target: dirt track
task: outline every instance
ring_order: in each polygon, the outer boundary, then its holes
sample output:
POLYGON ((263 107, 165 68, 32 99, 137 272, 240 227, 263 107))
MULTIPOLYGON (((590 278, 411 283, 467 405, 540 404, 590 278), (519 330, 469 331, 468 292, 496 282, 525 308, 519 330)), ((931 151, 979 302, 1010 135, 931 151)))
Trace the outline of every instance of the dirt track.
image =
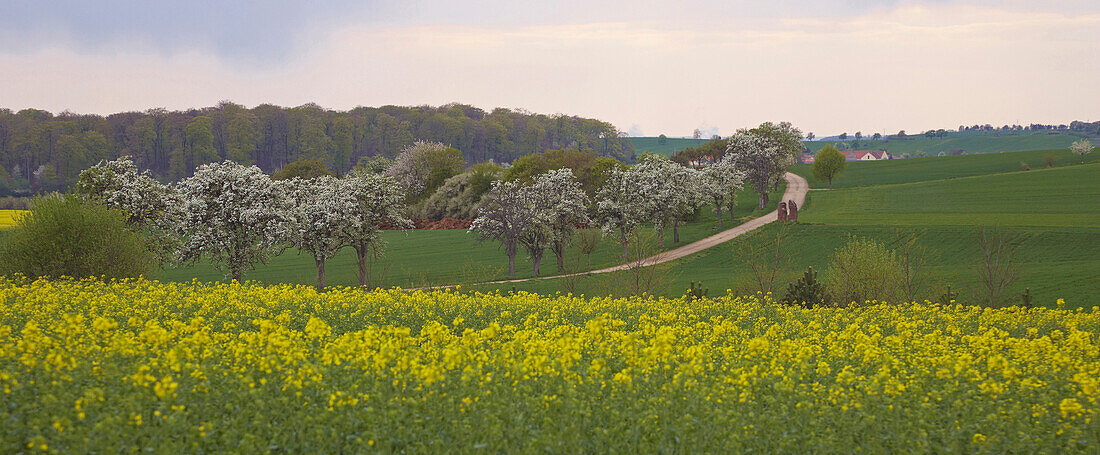
MULTIPOLYGON (((682 258, 691 254, 711 248, 777 220, 777 210, 716 234, 677 248, 662 252, 642 260, 642 266, 649 266, 682 258)), ((809 189, 807 179, 789 172, 784 175, 787 185, 782 201, 794 200, 800 210, 804 207, 806 193, 809 189)), ((630 267, 629 263, 591 271, 569 274, 485 282, 480 284, 496 284, 513 283, 544 279, 549 279, 580 275, 604 273, 625 270, 630 267)))

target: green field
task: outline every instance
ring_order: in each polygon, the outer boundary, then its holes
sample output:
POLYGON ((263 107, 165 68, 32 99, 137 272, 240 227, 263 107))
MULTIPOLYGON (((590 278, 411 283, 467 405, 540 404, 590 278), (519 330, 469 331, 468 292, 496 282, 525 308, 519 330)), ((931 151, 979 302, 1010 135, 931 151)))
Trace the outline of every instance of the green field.
MULTIPOLYGON (((1031 169, 1038 170, 1045 167, 1044 160, 1048 154, 1056 159, 1056 167, 1078 164, 1082 159, 1065 149, 1059 149, 943 157, 936 157, 863 162, 849 162, 845 170, 834 179, 832 187, 837 188, 917 182, 1021 171, 1021 162, 1028 164, 1031 169)), ((814 180, 810 164, 799 164, 792 167, 791 171, 802 176, 808 180, 812 188, 828 188, 828 183, 814 180)), ((1100 162, 1100 153, 1086 154, 1086 162, 1100 162)))
POLYGON ((882 225, 963 225, 1073 227, 1100 227, 1100 163, 1067 167, 904 184, 875 186, 810 192, 807 205, 813 208, 802 216, 800 222, 829 224, 882 225))
MULTIPOLYGON (((1008 230, 1021 235, 1019 256, 1026 261, 1022 274, 1009 293, 1015 295, 1030 287, 1035 303, 1050 306, 1059 298, 1065 298, 1070 306, 1089 307, 1100 304, 1100 183, 1100 163, 1024 172, 1019 171, 973 177, 811 192, 800 214, 800 223, 788 226, 786 249, 791 260, 780 282, 792 279, 809 265, 823 272, 833 251, 852 236, 873 238, 888 244, 894 240, 895 231, 921 233, 920 244, 928 248, 929 299, 941 294, 948 284, 966 296, 973 296, 975 275, 972 267, 979 256, 975 240, 980 224, 1008 230)), ((772 224, 750 235, 671 263, 659 295, 681 295, 693 281, 700 282, 715 295, 730 289, 744 292, 748 287, 749 267, 733 253, 735 245, 775 236, 781 226, 772 224)), ((880 163, 856 163, 860 166, 886 164, 894 166, 893 176, 904 181, 922 176, 929 165, 921 160, 902 160, 880 163)), ((578 293, 606 294, 610 283, 623 281, 625 272, 612 276, 591 276, 582 278, 574 285, 578 293)), ((479 287, 483 290, 521 290, 544 293, 560 292, 566 285, 558 280, 541 280, 513 285, 479 287)), ((966 156, 928 159, 946 161, 934 165, 961 173, 979 172, 986 163, 966 156)))
POLYGON ((639 155, 643 153, 656 153, 666 156, 670 156, 678 151, 706 143, 708 139, 672 138, 667 138, 664 144, 659 144, 659 138, 655 137, 632 137, 629 138, 635 149, 635 153, 639 155))
MULTIPOLYGON (((1032 134, 1023 134, 1017 135, 929 138, 911 135, 912 139, 887 141, 866 139, 861 140, 859 146, 854 148, 860 150, 885 150, 894 155, 908 153, 914 156, 922 152, 932 157, 941 152, 949 152, 953 150, 962 150, 970 154, 1053 149, 1066 148, 1081 137, 1063 133, 1049 134, 1045 131, 1032 134)), ((804 142, 814 154, 827 144, 835 144, 839 142, 852 143, 853 139, 849 137, 846 141, 820 141, 804 142)))
MULTIPOLYGON (((408 231, 387 231, 382 234, 386 244, 386 254, 378 269, 387 271, 384 278, 372 283, 381 286, 415 287, 488 281, 506 278, 507 258, 497 242, 477 242, 475 235, 463 230, 412 230, 408 231)), ((260 264, 246 275, 246 279, 267 283, 290 283, 310 284, 316 281, 316 266, 311 256, 289 249, 266 264, 260 264)), ((714 234, 715 218, 713 210, 707 206, 700 211, 698 219, 680 228, 680 243, 673 243, 671 231, 666 233, 666 248, 674 248, 714 234)), ((216 281, 225 279, 225 274, 206 262, 189 267, 173 267, 156 273, 153 278, 170 281, 216 281)), ((356 284, 355 252, 350 249, 345 249, 326 264, 328 285, 336 286, 356 284)), ((615 239, 605 238, 591 257, 591 270, 618 264, 621 251, 615 239)), ((745 220, 766 212, 756 210, 757 193, 746 189, 739 195, 736 216, 745 220)), ((522 251, 516 259, 516 278, 534 277, 530 261, 522 251)), ((542 275, 556 274, 556 263, 552 253, 547 252, 542 259, 542 275)), ((778 199, 786 188, 784 184, 773 195, 771 204, 766 211, 774 210, 778 199)), ((727 218, 723 226, 727 228, 732 227, 727 218)), ((575 256, 570 250, 566 257, 575 256)))

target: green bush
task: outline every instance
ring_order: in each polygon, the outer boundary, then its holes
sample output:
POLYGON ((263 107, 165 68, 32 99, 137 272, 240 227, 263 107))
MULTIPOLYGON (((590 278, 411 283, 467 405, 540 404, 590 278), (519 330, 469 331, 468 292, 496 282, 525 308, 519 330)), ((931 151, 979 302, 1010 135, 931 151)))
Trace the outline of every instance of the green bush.
POLYGON ((127 227, 124 213, 93 203, 87 203, 75 196, 35 198, 31 209, 10 231, 0 250, 0 272, 7 274, 20 273, 31 278, 45 277, 49 278, 103 276, 111 278, 137 277, 148 272, 155 262, 144 238, 127 227))
POLYGON ((835 251, 831 260, 826 281, 826 290, 839 302, 848 303, 852 302, 859 303, 869 300, 894 301, 900 296, 901 267, 893 251, 877 241, 870 239, 851 238, 847 243, 835 251))

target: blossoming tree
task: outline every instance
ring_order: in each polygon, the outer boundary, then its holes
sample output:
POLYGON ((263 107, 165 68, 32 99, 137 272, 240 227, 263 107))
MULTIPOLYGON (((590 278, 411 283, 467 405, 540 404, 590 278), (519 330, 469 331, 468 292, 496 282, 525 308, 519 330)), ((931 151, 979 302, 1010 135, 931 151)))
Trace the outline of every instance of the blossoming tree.
POLYGON ((171 233, 175 224, 173 208, 178 206, 180 202, 179 195, 171 188, 153 179, 147 170, 141 173, 128 155, 114 160, 101 162, 82 172, 76 185, 77 192, 85 198, 120 210, 126 214, 128 225, 143 232, 150 241, 150 247, 161 261, 166 262, 171 260, 176 246, 175 240, 171 233))
POLYGON ((744 180, 752 186, 759 194, 758 209, 764 209, 768 202, 768 194, 772 187, 776 184, 792 161, 789 154, 778 144, 761 135, 742 129, 729 138, 728 152, 737 168, 744 170, 745 174, 744 180))
POLYGON ((600 224, 605 235, 614 235, 617 231, 622 249, 622 260, 627 259, 629 235, 643 222, 651 211, 650 207, 652 202, 644 196, 642 190, 643 184, 640 180, 641 175, 636 172, 632 173, 627 170, 613 169, 609 174, 603 186, 597 191, 596 219, 600 224))
POLYGON ((545 232, 536 230, 540 219, 551 206, 551 198, 538 194, 529 187, 524 187, 521 183, 513 181, 494 181, 491 188, 483 197, 478 213, 469 230, 478 234, 479 240, 495 239, 501 242, 508 257, 508 276, 514 276, 515 256, 521 243, 525 240, 536 248, 549 240, 545 232))
POLYGON ((745 175, 737 166, 732 155, 727 154, 719 161, 709 165, 702 169, 702 177, 700 181, 700 191, 704 196, 712 198, 719 229, 722 225, 722 213, 723 206, 728 208, 731 223, 734 222, 734 210, 736 203, 736 194, 743 186, 745 175))
POLYGON ((373 173, 368 170, 356 169, 344 177, 345 189, 354 200, 359 222, 348 232, 350 244, 356 252, 359 286, 366 286, 369 277, 367 262, 373 251, 378 251, 382 245, 379 233, 384 225, 405 230, 414 226, 405 214, 406 208, 404 203, 405 195, 401 185, 392 177, 373 173))
MULTIPOLYGON (((545 232, 547 246, 556 256, 558 272, 564 272, 564 266, 565 247, 574 233, 578 225, 586 225, 591 222, 587 212, 589 200, 580 183, 576 178, 571 169, 563 168, 539 175, 530 189, 538 197, 548 198, 545 204, 546 208, 539 218, 536 227, 545 232)), ((538 265, 534 273, 538 275, 538 265)))
POLYGON ((179 253, 180 261, 195 261, 205 257, 235 280, 242 280, 246 269, 253 267, 256 262, 265 263, 270 256, 283 248, 291 222, 291 202, 280 187, 256 166, 244 166, 228 160, 221 163, 204 164, 196 169, 194 175, 178 183, 176 187, 182 198, 179 208, 179 222, 177 229, 182 241, 179 253))
POLYGON ((363 221, 355 195, 351 190, 349 181, 337 179, 330 176, 322 176, 317 178, 305 179, 294 178, 277 182, 293 203, 290 211, 291 227, 288 231, 288 238, 297 247, 313 255, 317 269, 317 290, 324 290, 326 283, 325 266, 328 259, 336 255, 342 248, 351 244, 355 233, 359 232, 363 221))

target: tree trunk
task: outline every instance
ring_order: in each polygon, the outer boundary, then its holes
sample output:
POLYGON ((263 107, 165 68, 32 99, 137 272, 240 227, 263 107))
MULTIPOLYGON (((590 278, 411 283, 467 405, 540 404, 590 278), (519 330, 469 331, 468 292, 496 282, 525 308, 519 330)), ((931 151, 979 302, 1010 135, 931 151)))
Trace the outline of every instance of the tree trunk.
POLYGON ((714 197, 715 205, 715 209, 718 226, 720 230, 722 226, 722 215, 721 211, 722 203, 722 198, 718 197, 714 197))
POLYGON ((762 191, 759 196, 759 200, 758 209, 763 210, 766 206, 768 202, 768 195, 766 191, 762 191))
POLYGON ((516 255, 515 251, 511 251, 507 253, 508 255, 508 277, 514 277, 515 261, 515 255, 516 255))
POLYGON ((564 242, 554 242, 552 249, 556 257, 557 263, 557 270, 560 274, 560 272, 564 272, 565 268, 564 263, 564 242))
POLYGON ((663 228, 658 227, 657 230, 658 245, 660 250, 663 250, 664 248, 663 228))
POLYGON ((317 269, 317 287, 316 285, 318 291, 323 291, 326 286, 325 267, 325 258, 316 258, 315 261, 317 269))
POLYGON ((624 262, 627 258, 628 254, 628 241, 626 233, 624 229, 620 229, 622 250, 621 258, 624 262))
POLYGON ((674 239, 674 243, 680 243, 678 231, 679 220, 675 220, 677 221, 674 221, 673 229, 674 239))
POLYGON ((536 254, 532 254, 533 270, 535 276, 539 276, 540 269, 541 258, 543 254, 541 251, 536 254))
POLYGON ((365 242, 361 242, 354 247, 357 254, 358 278, 359 286, 367 286, 367 247, 365 242))

